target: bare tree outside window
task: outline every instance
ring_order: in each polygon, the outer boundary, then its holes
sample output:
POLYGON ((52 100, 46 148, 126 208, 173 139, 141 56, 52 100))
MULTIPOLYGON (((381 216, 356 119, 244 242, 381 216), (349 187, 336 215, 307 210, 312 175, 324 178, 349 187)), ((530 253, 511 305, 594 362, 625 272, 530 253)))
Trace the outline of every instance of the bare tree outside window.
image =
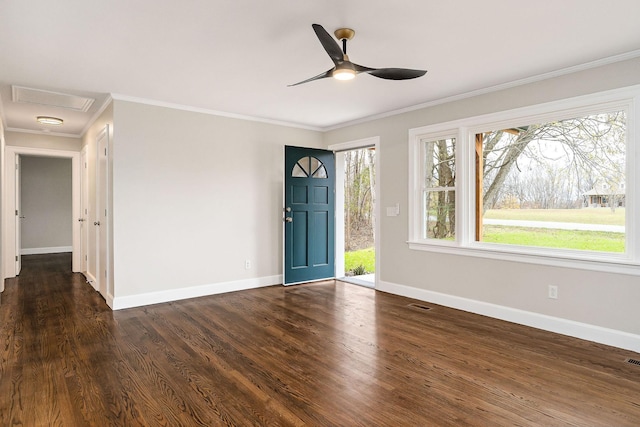
POLYGON ((343 153, 345 161, 344 168, 344 180, 345 254, 345 266, 346 274, 357 276, 375 272, 375 248, 374 233, 376 220, 375 215, 375 148, 363 148, 343 153))
MULTIPOLYGON (((476 207, 476 215, 482 219, 476 223, 480 230, 476 235, 478 240, 511 244, 547 246, 542 239, 522 237, 525 233, 541 235, 553 229, 591 231, 594 238, 601 232, 618 233, 609 237, 622 243, 609 250, 587 244, 573 249, 613 251, 624 251, 624 229, 626 142, 626 115, 624 111, 614 111, 551 122, 532 124, 476 134, 476 141, 482 141, 481 147, 476 149, 477 163, 482 165, 481 170, 476 170, 479 196, 476 207), (515 220, 526 221, 516 225, 515 220), (510 230, 512 235, 505 237, 510 230)), ((555 246, 560 239, 551 237, 548 246, 555 246)), ((588 239, 588 237, 578 237, 579 233, 575 232, 576 239, 588 239)))
MULTIPOLYGON (((574 118, 529 124, 475 134, 476 176, 476 204, 475 208, 476 240, 493 243, 611 252, 625 252, 626 156, 626 111, 611 111, 574 118)), ((452 137, 421 139, 422 185, 422 239, 456 240, 456 139, 452 137)))
POLYGON ((423 187, 423 208, 425 224, 423 238, 444 239, 454 239, 455 233, 455 138, 447 138, 443 139, 423 141, 423 157, 425 173, 423 187))

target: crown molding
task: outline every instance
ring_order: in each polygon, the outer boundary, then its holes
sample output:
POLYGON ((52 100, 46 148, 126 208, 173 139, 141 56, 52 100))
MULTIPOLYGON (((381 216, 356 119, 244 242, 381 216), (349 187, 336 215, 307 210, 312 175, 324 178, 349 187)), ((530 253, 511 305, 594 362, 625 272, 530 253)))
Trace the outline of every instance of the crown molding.
POLYGON ((82 137, 86 134, 89 129, 95 122, 98 118, 105 110, 113 100, 112 96, 109 94, 104 101, 101 106, 91 118, 87 123, 80 133, 80 137, 82 137))
POLYGON ((323 128, 310 126, 289 122, 269 119, 221 111, 198 107, 143 98, 136 97, 120 94, 111 93, 111 97, 115 100, 124 101, 148 105, 204 114, 249 121, 269 124, 313 131, 322 132, 323 128))
POLYGON ((19 128, 5 128, 5 132, 12 132, 32 134, 40 135, 45 136, 51 136, 71 138, 77 139, 81 139, 81 135, 76 134, 72 134, 47 131, 31 130, 19 128))
POLYGON ((323 128, 322 131, 326 132, 372 121, 422 109, 444 104, 516 87, 550 79, 615 63, 640 57, 640 49, 574 66, 569 67, 501 84, 475 90, 403 108, 358 119, 323 128))

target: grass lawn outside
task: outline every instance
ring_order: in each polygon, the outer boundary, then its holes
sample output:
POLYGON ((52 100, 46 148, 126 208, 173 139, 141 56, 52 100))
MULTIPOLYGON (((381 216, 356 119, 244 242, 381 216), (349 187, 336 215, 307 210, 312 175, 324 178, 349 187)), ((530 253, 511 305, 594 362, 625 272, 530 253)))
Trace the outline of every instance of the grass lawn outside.
POLYGON ((625 208, 617 208, 613 213, 610 208, 585 208, 583 209, 492 209, 486 211, 483 218, 505 220, 517 220, 540 221, 579 223, 588 224, 625 225, 625 208))
POLYGON ((345 252, 345 272, 351 271, 359 266, 363 265, 367 273, 375 273, 375 250, 372 246, 372 248, 363 249, 357 251, 345 252))
POLYGON ((625 237, 624 233, 593 231, 566 230, 538 228, 484 225, 482 242, 509 244, 555 248, 623 253, 625 249, 625 237))

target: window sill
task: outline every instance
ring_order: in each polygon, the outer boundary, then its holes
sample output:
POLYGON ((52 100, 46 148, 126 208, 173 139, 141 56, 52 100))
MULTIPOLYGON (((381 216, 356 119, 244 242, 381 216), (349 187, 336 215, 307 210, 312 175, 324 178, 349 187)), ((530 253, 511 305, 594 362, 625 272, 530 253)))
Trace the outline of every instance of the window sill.
POLYGON ((640 276, 640 264, 622 257, 624 255, 599 253, 595 254, 586 254, 575 251, 569 251, 523 247, 505 247, 505 245, 481 244, 475 244, 471 246, 460 246, 453 244, 433 244, 422 242, 408 241, 409 249, 464 256, 468 256, 549 266, 579 269, 629 275, 640 276))

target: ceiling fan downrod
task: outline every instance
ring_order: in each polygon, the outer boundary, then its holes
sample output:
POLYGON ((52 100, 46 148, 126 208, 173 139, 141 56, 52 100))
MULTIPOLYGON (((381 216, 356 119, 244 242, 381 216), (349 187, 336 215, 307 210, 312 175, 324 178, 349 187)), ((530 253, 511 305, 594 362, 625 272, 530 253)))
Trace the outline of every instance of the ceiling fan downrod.
POLYGON ((347 28, 340 28, 336 30, 335 29, 334 34, 337 39, 342 41, 342 46, 343 54, 347 56, 347 41, 352 39, 355 35, 355 31, 353 29, 347 28))

